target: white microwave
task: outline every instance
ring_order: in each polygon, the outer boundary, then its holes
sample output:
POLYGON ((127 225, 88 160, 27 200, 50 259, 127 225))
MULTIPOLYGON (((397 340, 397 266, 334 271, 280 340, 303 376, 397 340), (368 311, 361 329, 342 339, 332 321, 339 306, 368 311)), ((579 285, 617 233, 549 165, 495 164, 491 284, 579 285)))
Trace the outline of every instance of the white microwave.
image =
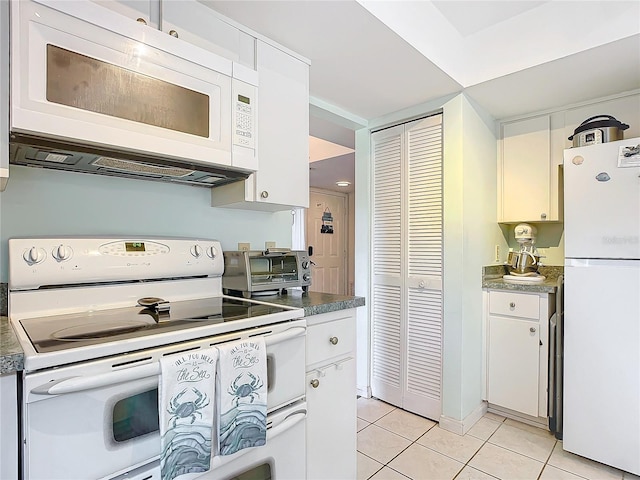
POLYGON ((161 174, 176 167, 214 172, 236 171, 245 176, 258 168, 258 157, 256 149, 258 75, 255 71, 162 32, 121 16, 93 2, 74 2, 55 0, 30 0, 11 3, 11 74, 10 141, 23 146, 31 143, 51 146, 30 156, 25 148, 18 163, 99 173, 105 169, 126 171, 127 159, 151 163, 148 168, 135 167, 144 175, 161 174), (81 155, 59 153, 68 149, 89 152, 94 149, 102 154, 93 157, 89 166, 81 155))

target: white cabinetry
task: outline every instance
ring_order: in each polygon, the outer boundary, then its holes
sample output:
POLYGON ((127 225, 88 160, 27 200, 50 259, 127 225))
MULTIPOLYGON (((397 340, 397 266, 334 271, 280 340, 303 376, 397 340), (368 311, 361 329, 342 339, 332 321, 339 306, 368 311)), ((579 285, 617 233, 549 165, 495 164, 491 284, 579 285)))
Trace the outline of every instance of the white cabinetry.
POLYGON ((500 222, 524 222, 559 221, 558 194, 557 185, 552 185, 550 172, 552 167, 550 147, 551 135, 549 115, 545 115, 528 119, 502 124, 502 148, 498 171, 499 179, 498 183, 499 187, 498 218, 500 222))
POLYGON ((0 479, 18 479, 18 422, 17 393, 17 375, 14 373, 0 375, 0 475, 0 479))
POLYGON ((486 399, 491 406, 501 407, 510 411, 535 418, 547 416, 548 342, 548 323, 555 307, 554 295, 545 293, 526 293, 494 290, 484 291, 486 306, 485 318, 486 338, 486 399))
POLYGON ((263 41, 257 40, 257 67, 259 79, 258 107, 258 171, 247 180, 212 188, 212 205, 217 206, 271 211, 284 210, 294 207, 307 208, 309 203, 309 91, 308 77, 309 69, 308 64, 263 41))
POLYGON ((308 411, 307 422, 307 480, 348 480, 356 478, 356 375, 355 354, 356 330, 355 309, 350 309, 307 317, 308 328, 307 335, 307 388, 306 395, 308 411))
POLYGON ((9 175, 9 71, 9 2, 0 1, 0 191, 4 191, 9 175))
POLYGON ((205 5, 195 0, 92 0, 93 2, 150 27, 159 29, 166 33, 251 68, 255 70, 255 38, 232 24, 222 19, 221 15, 205 5))

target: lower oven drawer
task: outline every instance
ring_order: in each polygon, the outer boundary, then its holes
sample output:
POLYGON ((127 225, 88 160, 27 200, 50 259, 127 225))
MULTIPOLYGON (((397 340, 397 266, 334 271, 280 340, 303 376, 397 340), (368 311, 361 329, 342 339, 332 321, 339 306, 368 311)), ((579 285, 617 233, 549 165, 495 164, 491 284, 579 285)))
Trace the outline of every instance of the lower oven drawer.
POLYGON ((267 407, 270 413, 305 397, 305 320, 291 322, 213 337, 55 369, 26 375, 24 381, 24 471, 26 480, 85 480, 91 478, 105 478, 149 462, 160 454, 160 439, 158 429, 158 386, 159 358, 165 355, 208 347, 219 343, 262 335, 267 345, 268 378, 267 407))

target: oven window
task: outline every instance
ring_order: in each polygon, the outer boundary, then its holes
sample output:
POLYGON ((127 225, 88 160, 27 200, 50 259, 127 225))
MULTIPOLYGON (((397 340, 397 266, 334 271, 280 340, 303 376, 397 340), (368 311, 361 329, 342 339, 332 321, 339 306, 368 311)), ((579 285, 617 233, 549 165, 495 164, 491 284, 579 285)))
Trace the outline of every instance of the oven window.
POLYGON ((114 404, 112 425, 114 440, 117 442, 123 442, 159 430, 158 393, 158 388, 140 393, 123 399, 114 404))
POLYGON ((252 469, 230 479, 231 480, 272 480, 271 469, 271 465, 267 463, 256 466, 252 469))

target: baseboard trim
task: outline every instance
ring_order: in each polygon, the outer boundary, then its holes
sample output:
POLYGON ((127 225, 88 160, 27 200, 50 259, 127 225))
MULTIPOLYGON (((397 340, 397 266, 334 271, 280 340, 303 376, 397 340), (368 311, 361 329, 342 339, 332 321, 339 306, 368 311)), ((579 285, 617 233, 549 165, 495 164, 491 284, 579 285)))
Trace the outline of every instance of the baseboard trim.
POLYGON ((363 397, 366 398, 371 398, 372 395, 370 386, 357 386, 357 396, 363 397))
POLYGON ((487 411, 487 402, 483 402, 466 417, 462 420, 458 420, 442 415, 440 417, 439 423, 440 427, 446 430, 459 435, 465 435, 473 426, 487 411))

